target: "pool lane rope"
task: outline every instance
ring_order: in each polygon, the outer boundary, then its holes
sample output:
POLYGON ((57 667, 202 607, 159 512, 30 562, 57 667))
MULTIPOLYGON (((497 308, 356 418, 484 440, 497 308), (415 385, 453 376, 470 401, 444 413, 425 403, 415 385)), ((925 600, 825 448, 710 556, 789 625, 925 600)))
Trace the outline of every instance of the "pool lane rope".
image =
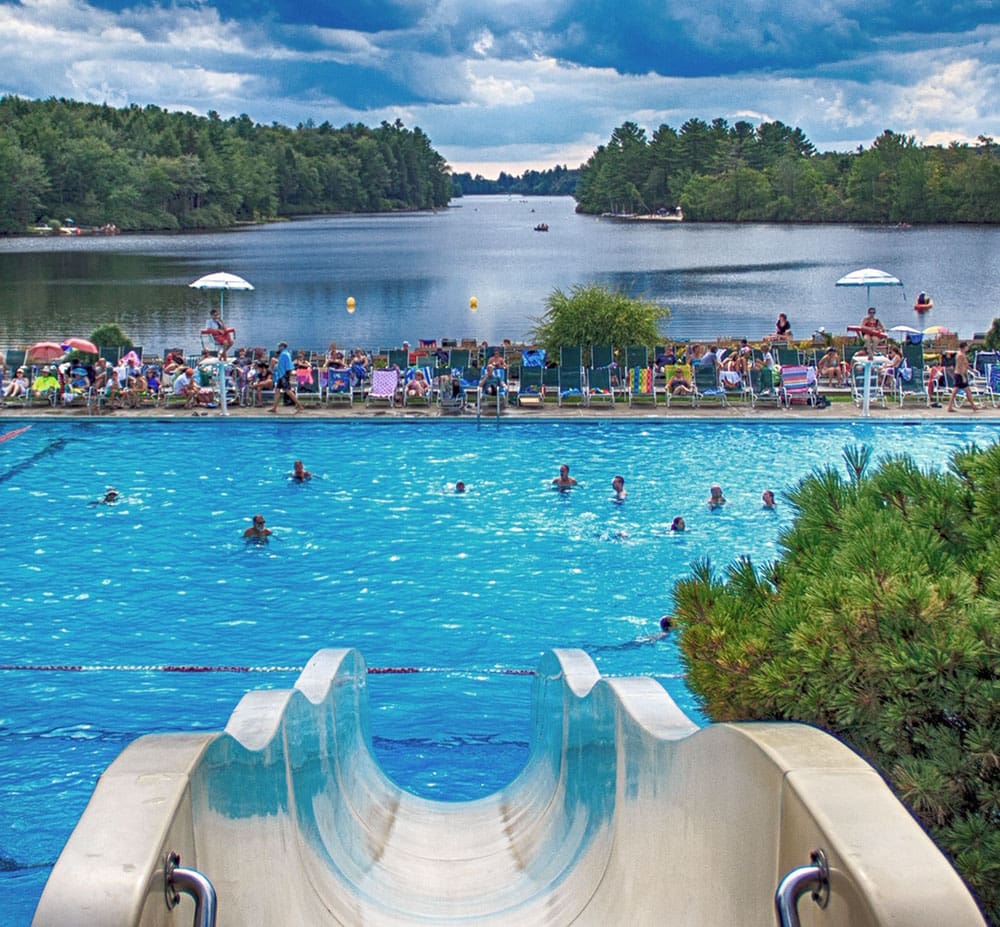
MULTIPOLYGON (((305 667, 298 666, 193 665, 147 665, 125 664, 121 665, 91 664, 0 664, 0 671, 5 672, 154 672, 177 673, 300 673, 305 667)), ((399 666, 395 667, 366 667, 367 673, 371 675, 392 674, 441 673, 472 675, 536 675, 535 670, 495 668, 480 670, 434 667, 399 666)))
MULTIPOLYGON (((168 664, 150 665, 128 664, 0 664, 0 672, 42 672, 87 673, 113 672, 130 673, 150 673, 155 672, 196 674, 209 673, 301 673, 305 667, 297 666, 204 665, 180 665, 168 664)), ((366 667, 368 675, 423 674, 431 673, 470 676, 492 675, 507 676, 537 676, 537 671, 532 669, 508 668, 470 669, 462 668, 399 666, 386 667, 366 667)), ((685 678, 683 673, 644 674, 652 678, 667 679, 685 678)), ((614 678, 614 674, 607 674, 603 678, 614 678)))

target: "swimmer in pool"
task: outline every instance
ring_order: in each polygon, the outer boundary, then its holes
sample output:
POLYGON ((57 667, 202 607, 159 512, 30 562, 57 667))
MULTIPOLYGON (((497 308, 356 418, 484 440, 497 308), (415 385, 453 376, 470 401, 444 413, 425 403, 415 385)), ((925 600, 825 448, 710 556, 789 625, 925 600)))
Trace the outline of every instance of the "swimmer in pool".
POLYGON ((763 508, 772 510, 775 509, 775 497, 773 491, 769 490, 765 490, 762 494, 762 504, 763 508))
POLYGON ((577 485, 577 480, 569 475, 569 466, 565 464, 560 466, 559 477, 552 479, 552 485, 561 491, 566 491, 577 485))
POLYGON ((682 516, 676 516, 672 521, 670 528, 670 532, 684 532, 686 528, 685 521, 682 516))
POLYGON ((312 475, 310 471, 304 469, 303 461, 299 460, 294 461, 292 479, 298 482, 304 482, 311 479, 312 475))
POLYGON ((109 486, 101 499, 91 501, 89 505, 111 505, 116 503, 121 498, 119 493, 114 487, 109 486))
POLYGON ((466 484, 462 481, 458 481, 455 485, 455 493, 464 493, 466 490, 466 484))
POLYGON ((614 501, 618 502, 622 502, 626 499, 627 491, 624 486, 624 477, 620 475, 613 476, 612 486, 614 493, 614 501))
POLYGON ((272 534, 271 530, 265 527, 265 519, 260 513, 253 516, 253 524, 245 530, 243 535, 245 539, 252 541, 258 541, 265 540, 272 534))
POLYGON ((714 510, 722 507, 727 503, 722 491, 721 486, 717 485, 713 485, 710 489, 710 497, 707 504, 710 509, 714 510))

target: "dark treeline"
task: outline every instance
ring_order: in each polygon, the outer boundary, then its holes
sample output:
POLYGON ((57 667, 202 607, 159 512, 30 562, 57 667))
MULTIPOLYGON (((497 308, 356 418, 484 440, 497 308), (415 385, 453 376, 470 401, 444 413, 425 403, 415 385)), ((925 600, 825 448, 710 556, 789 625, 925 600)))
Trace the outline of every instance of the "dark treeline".
POLYGON ((649 140, 644 130, 630 121, 615 130, 608 144, 599 148, 583 166, 576 192, 579 211, 589 213, 650 213, 682 207, 685 219, 705 221, 916 223, 995 223, 1000 221, 1000 150, 991 137, 980 136, 977 145, 920 146, 913 138, 887 130, 868 148, 849 153, 818 153, 802 131, 774 121, 755 127, 749 123, 690 119, 677 130, 662 124, 649 140))
POLYGON ((373 129, 357 124, 334 129, 329 123, 291 127, 256 124, 246 114, 226 120, 213 113, 205 117, 148 106, 120 108, 55 99, 34 102, 7 95, 0 100, 0 233, 18 233, 33 225, 55 223, 71 216, 79 226, 113 223, 122 229, 174 229, 227 226, 238 222, 314 213, 427 209, 448 205, 452 181, 446 164, 420 129, 407 129, 399 121, 373 129))
POLYGON ((453 191, 455 196, 479 194, 548 195, 574 195, 580 171, 576 169, 569 169, 565 166, 558 166, 541 172, 530 170, 519 176, 501 172, 496 180, 488 180, 477 174, 461 173, 453 175, 453 191))

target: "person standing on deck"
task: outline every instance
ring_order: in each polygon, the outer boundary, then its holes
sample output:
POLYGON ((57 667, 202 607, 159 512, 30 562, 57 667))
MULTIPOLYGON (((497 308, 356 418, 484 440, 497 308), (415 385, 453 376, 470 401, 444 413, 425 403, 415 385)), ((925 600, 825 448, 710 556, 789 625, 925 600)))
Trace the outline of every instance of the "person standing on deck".
POLYGON ((276 367, 273 375, 274 383, 274 400, 272 406, 267 410, 271 413, 276 413, 279 400, 283 395, 297 408, 295 414, 302 412, 303 407, 291 386, 291 376, 294 368, 290 353, 286 342, 282 341, 278 346, 279 354, 276 367))
POLYGON ((961 342, 955 358, 954 386, 949 401, 947 412, 956 412, 955 406, 956 398, 959 391, 964 391, 970 408, 974 412, 979 410, 975 404, 969 386, 970 364, 966 352, 968 346, 966 342, 961 342))

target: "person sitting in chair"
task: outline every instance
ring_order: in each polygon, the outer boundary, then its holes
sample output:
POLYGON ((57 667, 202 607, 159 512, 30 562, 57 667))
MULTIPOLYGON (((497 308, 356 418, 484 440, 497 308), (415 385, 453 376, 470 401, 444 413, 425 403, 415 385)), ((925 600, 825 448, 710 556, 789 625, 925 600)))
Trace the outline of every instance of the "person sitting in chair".
POLYGON ((865 316, 861 321, 860 326, 860 333, 864 339, 867 353, 870 357, 874 357, 876 353, 877 342, 885 338, 885 329, 881 322, 877 317, 875 307, 869 307, 865 316))
POLYGON ((220 315, 219 309, 213 308, 210 312, 210 316, 206 323, 205 330, 210 333, 213 339, 220 348, 220 359, 226 359, 226 352, 234 344, 232 336, 234 329, 227 328, 220 315))

